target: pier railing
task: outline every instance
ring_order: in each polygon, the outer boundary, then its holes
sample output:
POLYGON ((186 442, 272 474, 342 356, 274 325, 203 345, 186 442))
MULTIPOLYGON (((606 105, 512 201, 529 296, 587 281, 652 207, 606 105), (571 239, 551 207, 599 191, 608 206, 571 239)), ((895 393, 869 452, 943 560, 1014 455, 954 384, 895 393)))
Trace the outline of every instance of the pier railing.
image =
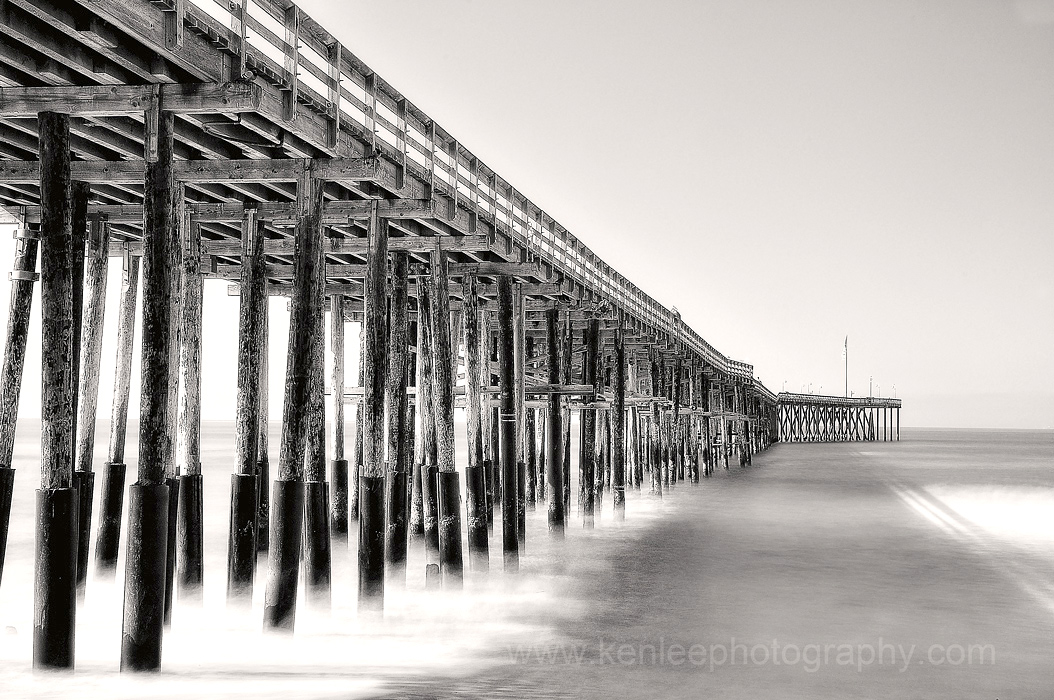
POLYGON ((292 119, 300 108, 310 109, 329 120, 335 146, 338 130, 347 130, 400 167, 431 183, 432 188, 470 211, 471 216, 487 221, 526 249, 530 257, 544 262, 657 330, 679 338, 720 372, 741 379, 752 379, 752 366, 728 359, 685 323, 672 320, 670 311, 610 266, 559 223, 466 148, 459 140, 382 78, 295 4, 284 0, 190 0, 186 3, 166 0, 172 13, 185 12, 185 24, 209 36, 213 43, 236 56, 241 77, 253 74, 272 83, 287 95, 287 116, 292 119))

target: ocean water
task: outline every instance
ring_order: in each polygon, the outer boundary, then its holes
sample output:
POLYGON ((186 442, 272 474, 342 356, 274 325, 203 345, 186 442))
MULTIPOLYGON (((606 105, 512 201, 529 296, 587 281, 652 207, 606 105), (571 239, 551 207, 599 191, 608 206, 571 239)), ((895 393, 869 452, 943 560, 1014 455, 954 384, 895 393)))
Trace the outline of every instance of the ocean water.
MULTIPOLYGON (((384 621, 359 621, 355 611, 355 544, 335 549, 332 612, 298 606, 295 635, 266 635, 261 632, 263 580, 259 574, 252 611, 227 611, 224 604, 227 509, 234 440, 231 424, 209 423, 203 429, 205 492, 205 595, 203 608, 178 607, 164 641, 163 674, 144 678, 118 674, 123 568, 114 583, 89 579, 86 599, 77 616, 77 671, 71 675, 31 673, 33 507, 39 461, 37 425, 20 425, 15 458, 17 476, 7 563, 0 589, 0 698, 273 697, 277 698, 442 697, 999 698, 1054 698, 1054 431, 903 431, 900 443, 778 445, 753 459, 753 467, 721 469, 698 485, 682 483, 661 499, 629 492, 626 523, 612 522, 609 496, 595 530, 583 530, 572 503, 567 537, 553 542, 546 534, 544 508, 528 516, 527 550, 518 575, 504 575, 496 546, 490 575, 467 574, 464 592, 424 591, 423 551, 412 547, 406 589, 387 589, 384 621)), ((103 458, 106 430, 99 426, 99 463, 103 458)), ((136 455, 133 430, 127 454, 136 455)))

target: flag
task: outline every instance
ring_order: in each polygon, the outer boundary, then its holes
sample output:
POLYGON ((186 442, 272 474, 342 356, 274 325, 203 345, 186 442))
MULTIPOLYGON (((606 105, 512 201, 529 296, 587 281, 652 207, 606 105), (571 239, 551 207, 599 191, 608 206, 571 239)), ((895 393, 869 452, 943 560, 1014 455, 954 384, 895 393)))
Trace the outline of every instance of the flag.
POLYGON ((847 335, 845 338, 845 342, 843 350, 843 358, 847 358, 847 335))

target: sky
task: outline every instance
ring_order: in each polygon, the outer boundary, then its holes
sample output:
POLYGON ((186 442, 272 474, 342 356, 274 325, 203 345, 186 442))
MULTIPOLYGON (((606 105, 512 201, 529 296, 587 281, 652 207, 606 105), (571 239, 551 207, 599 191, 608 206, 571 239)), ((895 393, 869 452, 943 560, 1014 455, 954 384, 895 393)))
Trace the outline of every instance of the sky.
MULTIPOLYGON (((610 264, 666 306, 676 306, 685 320, 725 355, 749 363, 769 389, 842 395, 847 387, 843 346, 848 337, 848 390, 903 398, 903 426, 1054 428, 1054 62, 1054 0, 911 2, 734 1, 418 0, 303 0, 298 4, 367 64, 610 264)), ((203 418, 230 419, 234 416, 237 297, 227 297, 225 281, 206 284, 203 418)), ((271 301, 271 417, 279 417, 288 318, 285 299, 271 301)), ((112 261, 99 414, 108 415, 112 383, 119 267, 112 261)), ((21 415, 39 415, 39 299, 35 303, 21 415)), ((0 269, 10 269, 13 243, 0 244, 0 269)), ((132 406, 137 407, 138 356, 132 406)))

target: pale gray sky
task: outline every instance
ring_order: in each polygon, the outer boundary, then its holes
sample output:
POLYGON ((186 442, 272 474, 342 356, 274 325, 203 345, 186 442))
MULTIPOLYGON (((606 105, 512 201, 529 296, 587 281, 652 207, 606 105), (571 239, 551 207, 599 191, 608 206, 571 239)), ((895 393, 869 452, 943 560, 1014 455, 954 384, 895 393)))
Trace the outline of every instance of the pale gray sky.
MULTIPOLYGON (((677 306, 684 319, 722 352, 749 363, 772 390, 843 392, 842 343, 849 335, 849 389, 866 394, 870 375, 883 394, 905 398, 904 426, 1054 427, 1054 142, 1054 1, 844 2, 501 1, 303 0, 300 5, 369 65, 611 264, 664 304, 677 306)), ((206 286, 205 418, 233 418, 237 304, 220 282, 206 286)), ((272 301, 272 417, 279 417, 287 315, 284 300, 272 301)), ((39 318, 27 358, 23 416, 39 413, 39 318)), ((109 413, 115 332, 112 314, 107 323, 100 413, 109 413)), ((0 269, 11 269, 11 243, 0 246, 0 269)), ((112 269, 110 299, 116 302, 117 268, 112 269)))

